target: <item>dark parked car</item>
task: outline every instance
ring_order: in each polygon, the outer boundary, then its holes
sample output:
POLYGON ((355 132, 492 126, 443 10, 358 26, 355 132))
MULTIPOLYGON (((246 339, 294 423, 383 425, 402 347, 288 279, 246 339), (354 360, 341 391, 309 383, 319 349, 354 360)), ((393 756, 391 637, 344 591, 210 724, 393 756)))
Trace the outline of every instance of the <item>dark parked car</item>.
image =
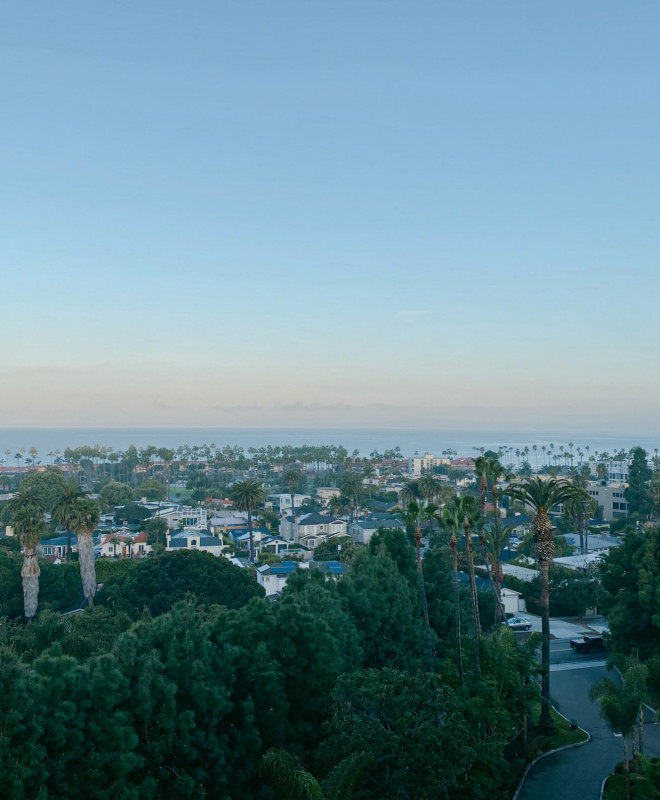
POLYGON ((603 634, 599 633, 584 633, 580 638, 572 639, 570 642, 570 647, 574 649, 576 653, 588 653, 595 651, 605 650, 606 646, 604 641, 603 634))

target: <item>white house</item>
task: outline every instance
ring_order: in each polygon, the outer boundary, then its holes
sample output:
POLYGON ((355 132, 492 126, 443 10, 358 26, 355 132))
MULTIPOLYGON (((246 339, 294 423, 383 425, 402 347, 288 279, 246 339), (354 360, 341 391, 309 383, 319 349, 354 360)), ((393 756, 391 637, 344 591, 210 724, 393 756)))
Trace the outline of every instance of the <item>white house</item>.
MULTIPOLYGON (((279 514, 288 513, 292 510, 291 499, 291 495, 287 493, 280 493, 278 494, 269 494, 266 498, 265 507, 271 509, 279 514)), ((296 494, 294 496, 294 501, 293 508, 299 508, 306 502, 311 502, 311 495, 296 494)))
POLYGON ((95 556, 112 558, 115 557, 141 557, 145 556, 152 551, 152 546, 147 543, 147 533, 144 531, 140 533, 133 533, 127 530, 121 530, 113 533, 102 534, 98 545, 94 548, 95 556))
POLYGON ((173 535, 167 534, 166 551, 176 551, 182 549, 189 549, 200 550, 218 556, 222 555, 223 550, 225 546, 221 539, 208 535, 206 531, 194 528, 189 528, 173 535))

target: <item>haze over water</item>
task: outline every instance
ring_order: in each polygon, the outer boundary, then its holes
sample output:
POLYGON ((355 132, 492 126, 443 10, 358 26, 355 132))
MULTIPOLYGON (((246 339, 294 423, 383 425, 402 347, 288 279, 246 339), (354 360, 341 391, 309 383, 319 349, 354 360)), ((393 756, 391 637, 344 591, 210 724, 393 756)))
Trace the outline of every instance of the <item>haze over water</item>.
MULTIPOLYGON (((533 432, 387 428, 330 428, 0 428, 0 454, 6 462, 5 450, 10 449, 9 464, 13 463, 13 455, 22 448, 36 447, 42 464, 48 463, 47 453, 85 445, 109 447, 116 451, 126 450, 131 444, 139 448, 150 446, 176 448, 183 445, 241 446, 246 449, 282 445, 342 445, 351 452, 358 450, 363 458, 375 450, 379 452, 399 446, 404 456, 428 452, 438 455, 450 448, 461 456, 473 456, 475 446, 493 450, 503 446, 518 448, 537 446, 539 462, 542 458, 541 447, 554 442, 556 454, 561 446, 573 442, 577 461, 577 450, 589 446, 591 453, 611 452, 642 445, 651 455, 655 448, 660 448, 660 435, 630 435, 589 432, 533 432)), ((533 465, 536 459, 532 451, 529 457, 533 465)))

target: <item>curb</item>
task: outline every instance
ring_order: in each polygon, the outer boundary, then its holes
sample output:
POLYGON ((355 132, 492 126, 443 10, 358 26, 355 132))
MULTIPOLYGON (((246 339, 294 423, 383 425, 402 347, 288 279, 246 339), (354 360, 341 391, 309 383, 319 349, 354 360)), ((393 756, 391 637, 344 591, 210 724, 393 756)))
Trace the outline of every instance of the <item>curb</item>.
POLYGON ((603 780, 601 787, 599 798, 599 800, 603 800, 605 790, 607 782, 610 776, 611 775, 607 775, 603 780))
MULTIPOLYGON (((545 752, 536 757, 526 768, 521 778, 517 788, 511 800, 517 800, 527 778, 528 774, 532 767, 536 765, 539 761, 548 756, 566 750, 571 749, 585 745, 590 742, 592 737, 588 731, 578 726, 578 730, 583 731, 587 737, 584 741, 565 745, 545 752)), ((569 723, 571 722, 563 714, 553 707, 553 710, 569 723)))

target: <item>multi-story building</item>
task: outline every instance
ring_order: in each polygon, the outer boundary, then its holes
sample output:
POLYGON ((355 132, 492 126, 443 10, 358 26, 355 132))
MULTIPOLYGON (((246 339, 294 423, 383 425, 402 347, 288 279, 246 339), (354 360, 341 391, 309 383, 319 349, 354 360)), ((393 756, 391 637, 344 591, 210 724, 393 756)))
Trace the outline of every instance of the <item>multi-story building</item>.
POLYGON ((422 457, 414 457, 409 460, 409 474, 412 478, 416 478, 438 466, 449 466, 451 463, 450 459, 442 457, 436 457, 429 453, 427 453, 422 457))
POLYGON ((603 519, 607 521, 618 518, 627 516, 628 512, 628 505, 625 496, 626 483, 620 482, 592 481, 587 484, 587 491, 603 509, 603 519))

